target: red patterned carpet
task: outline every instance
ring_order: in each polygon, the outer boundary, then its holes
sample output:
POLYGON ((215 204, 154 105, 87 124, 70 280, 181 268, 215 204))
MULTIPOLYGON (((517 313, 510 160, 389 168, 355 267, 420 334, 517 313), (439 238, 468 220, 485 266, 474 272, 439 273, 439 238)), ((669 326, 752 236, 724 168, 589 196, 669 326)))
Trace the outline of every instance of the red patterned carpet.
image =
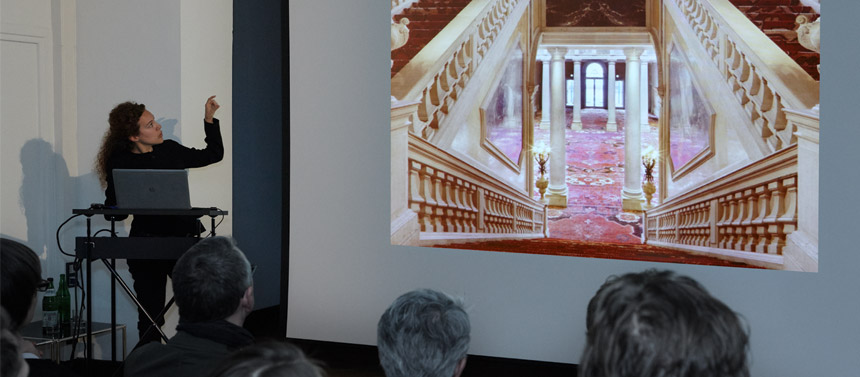
MULTIPOLYGON (((624 111, 616 111, 617 132, 606 132, 607 111, 602 109, 583 109, 581 116, 583 131, 566 130, 567 162, 568 208, 553 208, 549 210, 549 223, 550 237, 555 238, 586 241, 637 244, 641 243, 642 223, 642 214, 622 211, 621 193, 624 183, 625 152, 624 147, 624 111)), ((650 127, 643 127, 641 131, 641 141, 643 150, 648 146, 657 147, 657 133, 656 122, 652 121, 650 127)), ((535 143, 550 144, 549 129, 535 128, 535 143)), ((572 109, 567 110, 567 125, 572 120, 572 109)), ((658 177, 655 170, 655 183, 658 177)))
POLYGON ((552 255, 629 260, 704 265, 752 268, 761 268, 742 263, 723 260, 713 257, 692 254, 681 251, 645 245, 638 245, 596 242, 587 242, 548 238, 544 239, 508 241, 494 241, 446 245, 439 247, 462 249, 494 251, 546 255, 552 255))

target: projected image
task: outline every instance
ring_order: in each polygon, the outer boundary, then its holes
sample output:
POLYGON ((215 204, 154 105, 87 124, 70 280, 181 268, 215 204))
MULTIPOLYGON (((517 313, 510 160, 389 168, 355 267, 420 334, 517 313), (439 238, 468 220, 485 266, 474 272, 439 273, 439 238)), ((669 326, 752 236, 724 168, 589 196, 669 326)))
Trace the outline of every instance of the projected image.
MULTIPOLYGON (((740 40, 711 41, 697 33, 703 23, 723 20, 700 13, 695 17, 679 17, 691 10, 663 2, 670 27, 657 47, 647 34, 635 46, 600 43, 571 45, 578 35, 558 28, 541 38, 540 19, 554 26, 644 26, 647 1, 584 0, 519 2, 512 0, 465 2, 428 22, 425 1, 392 8, 391 96, 391 243, 396 245, 751 268, 817 271, 817 203, 803 195, 817 196, 817 156, 804 156, 800 145, 809 129, 817 133, 817 80, 804 67, 792 68, 793 81, 778 83, 786 75, 752 57, 760 51, 771 60, 777 54, 766 47, 749 48, 740 40), (802 88, 788 97, 776 91, 802 88)), ((605 27, 599 31, 614 40, 630 38, 631 29, 615 33, 605 27)), ((773 65, 785 71, 791 57, 787 55, 773 65)))

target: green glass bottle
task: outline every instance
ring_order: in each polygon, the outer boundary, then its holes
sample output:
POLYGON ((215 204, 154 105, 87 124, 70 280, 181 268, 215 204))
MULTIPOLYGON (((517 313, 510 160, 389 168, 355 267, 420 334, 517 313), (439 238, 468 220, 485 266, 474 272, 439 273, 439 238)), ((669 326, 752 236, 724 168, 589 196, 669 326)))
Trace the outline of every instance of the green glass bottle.
POLYGON ((57 334, 59 327, 58 308, 55 289, 53 283, 53 278, 48 278, 49 285, 42 302, 43 318, 42 322, 44 334, 50 336, 57 334))
POLYGON ((60 277, 59 287, 56 295, 57 301, 59 324, 63 333, 70 334, 71 323, 70 308, 70 296, 65 274, 61 274, 60 277))

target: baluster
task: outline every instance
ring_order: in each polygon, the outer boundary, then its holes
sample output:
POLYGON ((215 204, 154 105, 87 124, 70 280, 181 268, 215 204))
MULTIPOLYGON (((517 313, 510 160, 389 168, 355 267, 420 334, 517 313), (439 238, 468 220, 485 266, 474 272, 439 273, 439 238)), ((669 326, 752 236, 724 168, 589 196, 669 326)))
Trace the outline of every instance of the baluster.
POLYGON ((434 220, 434 228, 436 232, 444 232, 448 230, 445 220, 446 220, 445 211, 447 204, 444 198, 443 173, 437 170, 436 173, 432 177, 432 183, 434 199, 436 200, 436 204, 434 220))
POLYGON ((796 230, 797 226, 797 177, 790 177, 782 180, 782 185, 785 189, 786 192, 784 198, 785 202, 784 207, 784 212, 779 216, 778 220, 780 223, 780 236, 781 244, 778 248, 778 252, 781 254, 785 244, 785 240, 788 234, 790 234, 796 230))
POLYGON ((449 204, 453 208, 455 229, 456 232, 465 232, 465 224, 463 214, 464 207, 461 202, 462 180, 453 176, 449 175, 447 184, 449 188, 449 193, 451 200, 449 200, 449 204))
POLYGON ((797 182, 796 177, 791 177, 783 180, 782 184, 786 191, 785 199, 784 211, 779 216, 778 221, 783 222, 789 222, 796 223, 797 219, 797 182))
POLYGON ((757 242, 756 242, 752 251, 759 253, 765 252, 768 238, 767 235, 767 227, 763 225, 763 220, 767 214, 769 205, 768 200, 770 195, 766 186, 760 186, 755 189, 755 194, 758 198, 757 205, 757 216, 750 222, 755 226, 756 238, 757 242))
POLYGON ((446 174, 444 178, 444 185, 446 205, 446 231, 451 232, 461 232, 462 228, 457 223, 457 211, 456 198, 453 193, 453 189, 452 185, 455 178, 449 174, 446 174))
POLYGON ((725 224, 726 237, 725 240, 724 248, 729 249, 733 247, 735 240, 734 228, 732 227, 732 223, 737 215, 738 208, 737 207, 737 202, 734 198, 732 194, 727 197, 728 206, 727 207, 728 212, 725 224))
POLYGON ((410 170, 409 168, 410 178, 409 197, 410 209, 418 214, 420 227, 422 231, 426 231, 427 227, 426 218, 422 206, 426 206, 426 201, 423 195, 423 190, 421 190, 423 182, 420 171, 422 167, 419 163, 410 160, 409 162, 410 170))
POLYGON ((433 190, 432 178, 434 174, 434 170, 430 167, 424 166, 421 175, 421 193, 425 201, 425 205, 422 206, 423 230, 427 232, 436 232, 441 231, 437 226, 434 216, 434 209, 437 204, 433 190))
POLYGON ((770 194, 768 213, 763 221, 767 226, 768 243, 765 251, 770 254, 775 254, 779 252, 780 246, 780 226, 776 223, 780 213, 783 213, 783 208, 784 204, 783 199, 783 194, 779 185, 779 182, 770 182, 767 187, 770 194))
POLYGON ((741 191, 733 195, 732 206, 733 208, 731 226, 732 224, 732 235, 733 235, 730 246, 730 249, 741 250, 743 239, 743 231, 741 226, 741 222, 744 217, 746 210, 746 203, 742 197, 743 195, 741 191))
POLYGON ((473 233, 476 231, 475 220, 475 214, 477 210, 474 205, 474 192, 472 191, 472 187, 470 183, 463 181, 462 184, 462 188, 460 191, 461 198, 464 208, 464 222, 465 232, 473 233))
POLYGON ((695 206, 691 206, 686 208, 684 218, 686 238, 683 243, 691 245, 695 243, 695 237, 696 239, 694 221, 695 223, 695 206))
POLYGON ((754 193, 754 189, 749 189, 744 192, 747 197, 747 212, 742 224, 743 225, 746 239, 743 249, 747 251, 753 251, 757 240, 757 233, 755 232, 755 228, 752 224, 753 219, 758 216, 757 196, 754 193))
POLYGON ((488 217, 487 215, 488 223, 487 225, 489 233, 497 233, 497 204, 494 193, 487 193, 487 207, 488 217))
POLYGON ((693 240, 693 245, 702 246, 702 242, 704 239, 704 231, 702 228, 702 219, 705 212, 704 204, 698 204, 693 215, 693 224, 695 236, 693 240))

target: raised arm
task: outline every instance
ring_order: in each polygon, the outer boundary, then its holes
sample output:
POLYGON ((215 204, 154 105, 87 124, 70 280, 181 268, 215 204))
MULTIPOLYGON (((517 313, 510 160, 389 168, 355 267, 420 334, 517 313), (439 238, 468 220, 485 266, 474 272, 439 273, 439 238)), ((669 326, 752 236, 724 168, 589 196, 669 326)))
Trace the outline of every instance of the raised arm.
POLYGON ((215 113, 220 107, 213 95, 207 99, 205 106, 204 126, 206 147, 203 149, 190 148, 177 144, 174 152, 184 168, 202 167, 219 161, 223 158, 224 150, 222 138, 220 131, 220 123, 218 119, 213 117, 215 113))

